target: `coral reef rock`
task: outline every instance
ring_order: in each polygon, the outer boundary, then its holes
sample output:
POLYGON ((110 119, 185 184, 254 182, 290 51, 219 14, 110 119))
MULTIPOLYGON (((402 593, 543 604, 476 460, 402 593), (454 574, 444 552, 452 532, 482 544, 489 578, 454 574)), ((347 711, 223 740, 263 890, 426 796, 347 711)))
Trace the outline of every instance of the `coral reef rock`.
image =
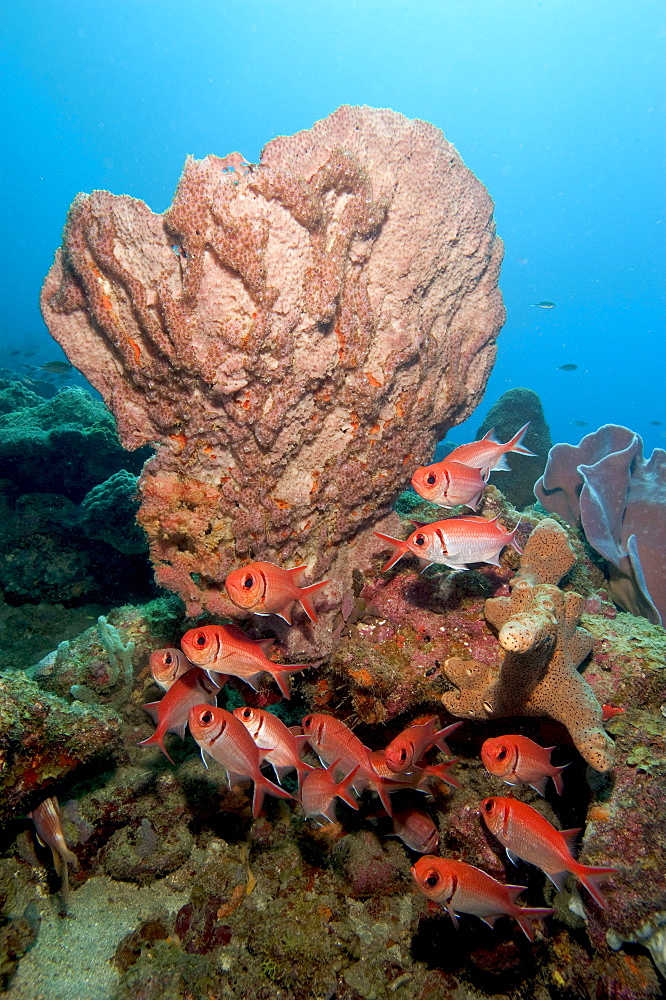
POLYGON ((477 432, 476 439, 480 439, 493 428, 498 441, 508 441, 519 428, 529 421, 529 426, 523 444, 536 454, 532 456, 508 456, 512 469, 495 475, 493 479, 506 499, 518 509, 522 509, 534 503, 534 485, 544 471, 552 442, 549 428, 546 422, 541 402, 537 393, 527 388, 517 387, 506 392, 495 402, 477 432))
POLYGON ((464 718, 487 719, 507 716, 544 715, 561 722, 567 729, 581 755, 597 771, 603 772, 611 768, 613 744, 603 728, 601 707, 592 689, 577 669, 592 650, 593 637, 578 625, 585 602, 579 594, 561 591, 555 584, 574 566, 575 556, 564 529, 552 519, 545 519, 533 532, 525 548, 521 569, 512 581, 511 597, 496 597, 486 601, 484 612, 487 619, 499 632, 499 642, 505 653, 499 668, 471 659, 449 658, 444 665, 444 674, 456 689, 441 696, 444 706, 453 714, 464 718))
MULTIPOLYGON (((350 583, 352 565, 365 566, 378 546, 371 529, 391 526, 390 504, 415 467, 430 461, 436 440, 469 415, 482 397, 505 313, 497 283, 502 254, 488 194, 436 127, 386 110, 344 106, 308 131, 270 141, 256 166, 238 154, 187 161, 173 203, 163 215, 153 214, 143 202, 102 191, 78 196, 69 212, 62 244, 42 289, 42 312, 52 334, 113 410, 124 447, 159 446, 140 478, 140 521, 148 534, 158 582, 182 595, 190 613, 238 613, 223 596, 223 578, 232 567, 249 558, 309 566, 311 579, 332 578, 326 596, 332 610, 350 583)), ((330 634, 324 605, 320 644, 330 634)))
POLYGON ((546 511, 559 514, 571 524, 581 526, 589 543, 609 564, 608 590, 613 600, 623 609, 661 625, 666 612, 666 451, 656 448, 648 460, 643 457, 643 442, 639 435, 620 425, 607 424, 583 438, 579 445, 557 444, 551 449, 544 474, 535 487, 535 494, 546 511))

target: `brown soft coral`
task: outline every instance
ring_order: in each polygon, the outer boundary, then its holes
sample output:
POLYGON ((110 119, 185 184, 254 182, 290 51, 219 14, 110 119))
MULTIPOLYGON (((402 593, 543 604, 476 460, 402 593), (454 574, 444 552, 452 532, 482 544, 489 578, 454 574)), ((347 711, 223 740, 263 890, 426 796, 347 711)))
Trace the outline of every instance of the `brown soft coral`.
POLYGON ((576 593, 562 591, 555 585, 574 564, 575 558, 565 531, 554 520, 546 519, 534 530, 526 546, 521 569, 513 580, 511 596, 490 599, 486 602, 484 612, 487 619, 499 632, 499 643, 506 652, 500 667, 492 667, 475 660, 448 659, 444 666, 445 676, 457 688, 442 695, 443 704, 454 716, 483 719, 510 716, 549 716, 565 725, 583 758, 598 771, 607 771, 612 765, 612 742, 603 729, 601 708, 590 686, 578 671, 580 665, 591 652, 592 636, 578 625, 584 600, 576 593))

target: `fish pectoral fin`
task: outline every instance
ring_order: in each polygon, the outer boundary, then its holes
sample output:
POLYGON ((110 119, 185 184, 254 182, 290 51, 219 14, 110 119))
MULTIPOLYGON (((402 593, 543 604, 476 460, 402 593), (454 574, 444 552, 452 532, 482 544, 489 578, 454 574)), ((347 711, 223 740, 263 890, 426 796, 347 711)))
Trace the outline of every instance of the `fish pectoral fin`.
POLYGON ((508 848, 506 848, 506 852, 508 860, 515 866, 519 865, 521 859, 512 851, 508 848))

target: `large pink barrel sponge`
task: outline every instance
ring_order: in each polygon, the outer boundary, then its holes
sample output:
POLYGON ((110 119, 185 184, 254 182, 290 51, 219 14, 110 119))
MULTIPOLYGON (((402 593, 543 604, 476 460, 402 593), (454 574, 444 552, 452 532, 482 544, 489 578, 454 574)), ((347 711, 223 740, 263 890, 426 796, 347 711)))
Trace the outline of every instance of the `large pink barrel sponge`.
POLYGON ((317 604, 333 606, 349 582, 353 565, 365 566, 381 544, 371 536, 416 467, 430 461, 436 441, 471 412, 480 399, 495 357, 495 341, 505 316, 497 284, 503 246, 495 234, 490 197, 437 128, 387 110, 344 106, 309 130, 270 141, 256 166, 237 155, 188 159, 170 209, 158 216, 141 201, 100 191, 78 196, 70 208, 62 243, 42 289, 42 311, 50 332, 114 411, 122 444, 131 450, 149 442, 158 449, 141 474, 139 520, 148 534, 158 582, 181 594, 191 613, 230 611, 222 586, 227 572, 249 558, 309 566, 309 579, 332 578, 317 604))

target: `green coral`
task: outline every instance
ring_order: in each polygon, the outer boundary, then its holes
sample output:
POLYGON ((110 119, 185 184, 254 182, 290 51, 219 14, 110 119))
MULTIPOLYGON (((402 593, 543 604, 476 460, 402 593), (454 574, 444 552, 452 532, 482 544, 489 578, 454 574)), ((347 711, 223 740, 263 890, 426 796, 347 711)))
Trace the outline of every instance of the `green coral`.
POLYGON ((105 542, 123 554, 132 555, 147 551, 148 546, 144 530, 136 521, 136 513, 140 507, 137 492, 137 477, 123 468, 102 483, 93 487, 85 497, 81 505, 81 527, 88 538, 105 542))

